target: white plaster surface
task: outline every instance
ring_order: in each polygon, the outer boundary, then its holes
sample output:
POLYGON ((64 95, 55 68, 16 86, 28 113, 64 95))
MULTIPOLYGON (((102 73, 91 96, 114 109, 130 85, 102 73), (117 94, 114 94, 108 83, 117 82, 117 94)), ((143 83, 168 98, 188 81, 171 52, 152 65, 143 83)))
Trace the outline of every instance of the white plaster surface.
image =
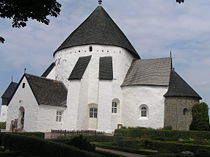
POLYGON ((6 122, 7 116, 7 107, 8 109, 7 105, 1 105, 1 111, 0 118, 0 122, 6 122))
POLYGON ((122 99, 122 92, 120 87, 129 68, 133 59, 129 52, 121 48, 113 46, 93 45, 88 45, 84 46, 79 46, 59 51, 55 54, 55 58, 56 66, 55 65, 56 78, 64 82, 68 89, 67 109, 65 112, 63 129, 74 130, 86 130, 86 129, 102 131, 110 132, 117 128, 117 124, 121 123, 120 119, 121 113, 120 114, 121 109, 119 107, 118 113, 113 115, 111 111, 112 100, 115 98, 122 99), (112 56, 113 64, 113 70, 114 80, 110 81, 105 81, 99 80, 99 58, 106 56, 112 56), (80 80, 69 81, 68 79, 70 74, 74 67, 79 57, 86 56, 90 56, 91 54, 91 59, 85 72, 82 79, 80 80), (98 118, 89 118, 89 104, 95 104, 98 108, 98 118), (89 46, 93 46, 93 51, 89 53, 89 46))
POLYGON ((20 110, 19 112, 20 107, 23 107, 25 110, 25 115, 24 130, 29 132, 38 131, 39 131, 39 128, 37 128, 37 118, 39 109, 38 104, 27 81, 25 77, 24 77, 17 90, 10 102, 8 106, 8 112, 6 124, 6 130, 10 130, 11 119, 12 120, 19 118, 20 114, 20 110), (22 88, 22 83, 25 83, 25 88, 22 88))
POLYGON ((55 79, 55 67, 54 67, 47 76, 46 78, 51 79, 55 79))
POLYGON ((19 109, 22 105, 26 111, 24 131, 39 131, 48 132, 52 129, 73 130, 95 130, 108 132, 112 132, 116 129, 118 124, 122 124, 125 126, 135 127, 137 126, 159 128, 163 127, 164 121, 164 99, 163 95, 167 92, 167 87, 144 86, 120 87, 134 58, 125 49, 115 46, 93 45, 85 45, 65 49, 57 52, 55 55, 55 61, 56 65, 46 78, 48 78, 62 81, 68 89, 67 102, 67 108, 62 108, 42 105, 38 105, 28 84, 25 78, 21 81, 26 83, 26 87, 24 89, 20 86, 9 105, 8 110, 7 129, 9 129, 11 121, 19 116, 19 109), (110 81, 99 80, 99 58, 105 56, 112 56, 113 66, 113 75, 114 79, 110 81), (79 57, 86 56, 91 56, 92 56, 87 68, 81 80, 73 80, 69 81, 68 79, 79 57), (148 105, 149 110, 149 114, 148 118, 140 118, 140 112, 139 108, 142 103, 148 105), (98 108, 98 118, 89 118, 89 108, 93 105, 98 108), (116 113, 112 113, 112 99, 119 99, 118 112, 116 113), (56 110, 63 110, 63 117, 62 122, 56 122, 56 110), (89 53, 89 46, 93 46, 93 51, 89 53))
POLYGON ((165 99, 163 95, 167 92, 167 87, 150 86, 132 86, 130 87, 123 87, 123 97, 124 99, 122 107, 122 124, 127 127, 144 127, 159 128, 163 128, 164 126, 164 101, 165 99), (140 114, 140 107, 143 103, 144 104, 148 106, 148 117, 141 117, 140 114))
POLYGON ((62 114, 62 118, 61 122, 56 122, 56 113, 57 111, 61 111, 65 112, 66 107, 60 107, 45 105, 39 105, 39 109, 37 121, 37 127, 38 131, 45 132, 50 132, 52 130, 61 130, 63 126, 63 116, 62 114))

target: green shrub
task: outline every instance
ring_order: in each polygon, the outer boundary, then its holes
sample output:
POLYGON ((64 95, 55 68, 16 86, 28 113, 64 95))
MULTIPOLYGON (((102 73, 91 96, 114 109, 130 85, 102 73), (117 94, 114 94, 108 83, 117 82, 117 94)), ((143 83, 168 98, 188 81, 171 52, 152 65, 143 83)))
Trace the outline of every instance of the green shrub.
POLYGON ((52 141, 47 141, 43 139, 34 137, 24 136, 16 134, 14 134, 2 133, 0 137, 3 146, 4 146, 8 149, 14 151, 19 151, 25 156, 37 156, 44 157, 48 156, 53 157, 84 157, 82 156, 89 157, 99 157, 100 155, 84 151, 76 148, 72 146, 69 146, 64 144, 51 142, 52 141))
POLYGON ((195 154, 195 157, 210 157, 210 148, 209 150, 205 149, 198 149, 195 154))
MULTIPOLYGON (((88 141, 93 142, 111 142, 123 139, 131 139, 127 137, 108 136, 102 135, 84 135, 84 136, 88 141)), ((77 136, 79 135, 72 135, 74 136, 70 135, 72 136, 61 136, 56 139, 52 139, 52 141, 63 143, 67 142, 68 141, 77 136)))
POLYGON ((44 133, 40 132, 13 132, 10 134, 14 134, 26 136, 38 137, 44 139, 45 135, 44 133))
POLYGON ((14 157, 19 155, 21 153, 17 152, 12 152, 7 151, 3 152, 0 152, 0 157, 14 157))
POLYGON ((116 154, 104 151, 98 150, 96 150, 96 153, 103 155, 103 157, 127 157, 125 156, 116 154))
POLYGON ((172 153, 161 153, 157 154, 150 155, 147 157, 176 157, 176 154, 172 153))
POLYGON ((0 122, 0 129, 6 129, 6 122, 0 122))
POLYGON ((139 154, 148 155, 157 153, 157 151, 156 150, 146 149, 139 148, 125 147, 121 147, 115 144, 116 143, 106 142, 94 142, 94 144, 98 147, 104 148, 117 150, 126 152, 139 154))
POLYGON ((187 131, 169 130, 164 130, 146 129, 133 128, 130 128, 126 129, 116 129, 114 134, 115 136, 124 137, 137 137, 142 138, 146 137, 159 140, 170 141, 176 140, 181 138, 183 139, 187 139, 191 138, 196 139, 210 139, 210 132, 208 131, 187 131))
POLYGON ((74 146, 80 149, 86 150, 89 151, 95 151, 95 146, 91 144, 90 143, 87 139, 87 138, 81 135, 77 136, 76 136, 72 138, 71 139, 66 141, 65 144, 74 146))
POLYGON ((166 142, 166 141, 148 140, 143 140, 144 142, 144 144, 146 148, 155 149, 162 151, 166 151, 165 150, 175 153, 179 153, 183 151, 190 151, 195 153, 197 151, 195 150, 201 149, 205 149, 210 150, 210 146, 201 145, 189 144, 188 143, 186 144, 175 142, 170 141, 166 142))
POLYGON ((162 129, 165 130, 172 130, 172 126, 166 126, 162 129))
POLYGON ((156 154, 147 156, 150 157, 195 157, 192 155, 188 155, 182 154, 178 153, 180 154, 168 153, 160 153, 156 154))
POLYGON ((193 119, 191 124, 190 126, 190 130, 208 130, 210 129, 209 126, 209 122, 208 109, 208 105, 206 103, 202 102, 203 103, 198 103, 193 106, 192 109, 192 115, 193 119))
POLYGON ((135 148, 133 149, 137 148, 140 148, 142 145, 141 141, 134 139, 117 139, 119 140, 115 140, 113 143, 119 147, 126 148, 135 148))

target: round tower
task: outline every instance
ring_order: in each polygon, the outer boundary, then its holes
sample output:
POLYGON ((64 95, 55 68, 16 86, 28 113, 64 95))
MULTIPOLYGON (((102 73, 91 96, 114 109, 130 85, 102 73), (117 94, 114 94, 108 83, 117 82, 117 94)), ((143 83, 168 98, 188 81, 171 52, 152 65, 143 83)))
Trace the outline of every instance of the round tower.
POLYGON ((120 122, 120 106, 119 104, 122 97, 121 86, 128 70, 133 60, 140 58, 137 52, 123 33, 107 13, 102 6, 98 6, 84 22, 74 31, 69 36, 54 53, 55 65, 55 79, 64 82, 68 90, 67 106, 66 117, 64 124, 64 128, 68 129, 87 130, 87 129, 100 130, 110 132, 114 130, 120 122), (118 102, 118 107, 115 107, 114 112, 119 111, 116 113, 112 113, 113 104, 118 102))

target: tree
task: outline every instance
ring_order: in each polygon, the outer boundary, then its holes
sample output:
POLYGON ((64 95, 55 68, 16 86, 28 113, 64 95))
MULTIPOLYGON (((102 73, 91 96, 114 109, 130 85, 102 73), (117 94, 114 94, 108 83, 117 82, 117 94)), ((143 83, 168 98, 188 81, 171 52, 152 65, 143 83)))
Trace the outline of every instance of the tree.
POLYGON ((192 115, 193 119, 191 124, 190 126, 190 130, 209 130, 209 122, 208 109, 209 109, 207 104, 203 102, 202 103, 198 103, 193 106, 192 111, 192 115))
MULTIPOLYGON (((0 0, 0 18, 7 18, 12 19, 12 27, 16 27, 20 28, 21 27, 25 27, 28 20, 28 19, 37 20, 37 21, 48 25, 50 21, 48 17, 47 19, 47 16, 51 16, 56 17, 59 15, 61 6, 56 0, 0 0)), ((3 43, 5 42, 4 38, 0 36, 0 42, 3 43)), ((183 0, 176 0, 177 3, 182 3, 185 1, 183 0)))
MULTIPOLYGON (((56 17, 59 15, 61 6, 56 0, 0 0, 0 18, 7 18, 12 19, 12 27, 18 27, 18 28, 27 26, 26 25, 26 23, 29 19, 36 20, 47 25, 48 25, 50 21, 48 17, 46 16, 51 16, 56 17)), ((0 37, 0 42, 4 43, 4 38, 2 37, 0 37)))

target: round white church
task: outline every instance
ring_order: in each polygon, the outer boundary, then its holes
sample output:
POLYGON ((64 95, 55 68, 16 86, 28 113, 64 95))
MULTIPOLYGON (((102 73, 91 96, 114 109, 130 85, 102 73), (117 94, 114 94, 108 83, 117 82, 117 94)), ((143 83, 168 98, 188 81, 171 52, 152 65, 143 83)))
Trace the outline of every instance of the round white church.
POLYGON ((10 92, 8 99, 7 94, 2 96, 3 101, 3 105, 7 106, 7 112, 6 129, 10 131, 14 121, 16 124, 16 128, 23 131, 32 132, 38 131, 45 132, 49 132, 52 130, 91 130, 102 131, 110 133, 119 127, 141 127, 162 128, 165 126, 172 126, 173 129, 182 130, 188 130, 192 120, 191 107, 202 98, 173 70, 171 58, 141 59, 139 55, 124 34, 107 13, 102 6, 98 6, 84 22, 75 30, 70 35, 53 54, 54 58, 54 63, 52 63, 42 76, 37 76, 29 74, 24 74, 14 90, 10 92))

